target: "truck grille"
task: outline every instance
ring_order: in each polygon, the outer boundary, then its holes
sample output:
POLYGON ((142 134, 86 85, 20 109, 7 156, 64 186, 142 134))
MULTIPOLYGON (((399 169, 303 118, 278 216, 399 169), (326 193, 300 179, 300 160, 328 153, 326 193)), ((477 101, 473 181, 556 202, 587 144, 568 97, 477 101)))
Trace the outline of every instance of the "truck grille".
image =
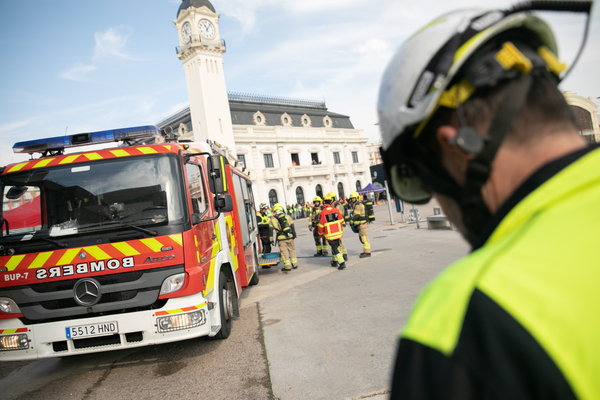
POLYGON ((23 321, 29 324, 51 321, 111 314, 127 311, 136 311, 146 309, 159 308, 157 302, 162 283, 168 276, 184 272, 183 265, 142 271, 133 271, 103 276, 92 276, 100 285, 101 300, 92 306, 81 306, 74 299, 74 286, 82 278, 64 281, 43 283, 13 288, 0 289, 0 296, 5 296, 14 300, 21 310, 24 316, 23 321))

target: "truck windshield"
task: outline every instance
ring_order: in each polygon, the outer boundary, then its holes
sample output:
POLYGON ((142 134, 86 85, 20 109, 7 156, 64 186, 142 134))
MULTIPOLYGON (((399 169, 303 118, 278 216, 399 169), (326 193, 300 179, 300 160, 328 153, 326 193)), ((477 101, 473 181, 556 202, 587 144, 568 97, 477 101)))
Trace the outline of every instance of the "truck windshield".
POLYGON ((48 236, 62 236, 91 231, 110 229, 121 226, 141 226, 179 223, 183 221, 183 208, 181 182, 179 178, 177 158, 173 155, 157 155, 153 156, 131 157, 26 171, 0 177, 4 195, 3 217, 7 220, 11 233, 48 230, 48 236))

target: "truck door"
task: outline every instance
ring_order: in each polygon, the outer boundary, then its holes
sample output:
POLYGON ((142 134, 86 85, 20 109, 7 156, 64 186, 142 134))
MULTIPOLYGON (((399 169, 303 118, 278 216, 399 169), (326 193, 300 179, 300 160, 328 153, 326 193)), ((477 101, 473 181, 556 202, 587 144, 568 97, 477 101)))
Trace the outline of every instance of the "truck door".
MULTIPOLYGON (((197 264, 203 267, 210 264, 211 259, 215 257, 220 249, 220 244, 215 229, 215 221, 202 221, 211 217, 213 212, 207 197, 208 189, 205 184, 206 180, 206 172, 200 164, 189 162, 185 164, 187 183, 187 187, 191 202, 192 207, 191 212, 200 218, 192 218, 192 227, 195 237, 197 264), (194 220, 199 223, 193 224, 194 220)), ((208 282, 209 286, 211 281, 209 278, 208 282)), ((210 270, 205 267, 205 271, 210 270)), ((207 287, 208 292, 211 288, 207 287)))

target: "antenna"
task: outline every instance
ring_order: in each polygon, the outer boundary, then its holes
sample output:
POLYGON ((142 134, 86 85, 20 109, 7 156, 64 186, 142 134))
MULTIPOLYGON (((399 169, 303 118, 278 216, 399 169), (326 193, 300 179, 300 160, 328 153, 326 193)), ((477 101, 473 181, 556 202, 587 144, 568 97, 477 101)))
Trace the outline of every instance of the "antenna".
POLYGON ((67 125, 65 131, 65 137, 67 135, 68 127, 67 125))

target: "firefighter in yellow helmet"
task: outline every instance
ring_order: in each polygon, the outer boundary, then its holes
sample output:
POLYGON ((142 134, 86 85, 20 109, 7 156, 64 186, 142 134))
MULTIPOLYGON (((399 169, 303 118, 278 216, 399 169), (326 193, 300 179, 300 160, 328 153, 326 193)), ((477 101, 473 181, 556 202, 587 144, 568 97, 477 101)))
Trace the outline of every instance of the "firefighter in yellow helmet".
MULTIPOLYGON (((345 207, 343 203, 337 199, 336 200, 336 196, 334 192, 330 192, 326 194, 331 200, 331 205, 339 211, 342 216, 343 217, 345 213, 345 207)), ((348 259, 347 250, 343 241, 343 237, 339 239, 340 242, 339 249, 344 261, 348 261, 348 259)), ((344 224, 345 226, 345 222, 344 220, 344 224)))
POLYGON ((322 210, 318 227, 319 235, 325 237, 331 246, 333 259, 331 263, 332 266, 342 270, 346 268, 345 261, 339 249, 340 243, 343 233, 344 220, 342 215, 337 208, 333 207, 331 203, 333 201, 328 193, 324 198, 326 205, 323 211, 322 210))
POLYGON ((363 253, 360 254, 360 258, 371 257, 371 251, 368 236, 368 222, 365 205, 359 201, 359 194, 356 192, 352 192, 349 197, 349 203, 348 205, 352 211, 350 218, 353 229, 353 231, 359 234, 359 238, 363 246, 363 253))
POLYGON ((314 254, 314 257, 327 256, 329 251, 328 241, 324 237, 320 237, 318 231, 318 226, 320 218, 321 211, 323 210, 322 200, 320 196, 315 196, 313 199, 313 207, 311 211, 308 223, 309 230, 313 232, 313 236, 316 247, 317 253, 314 254))
POLYGON ((298 268, 298 262, 296 257, 294 240, 296 236, 295 228, 291 217, 285 213, 282 205, 278 203, 273 206, 274 215, 271 219, 270 225, 274 230, 275 239, 277 240, 284 265, 284 271, 288 272, 294 269, 298 268))
POLYGON ((259 235, 262 244, 263 254, 271 253, 271 229, 270 222, 271 218, 270 215, 267 211, 267 206, 265 203, 261 203, 260 210, 256 213, 259 235))

